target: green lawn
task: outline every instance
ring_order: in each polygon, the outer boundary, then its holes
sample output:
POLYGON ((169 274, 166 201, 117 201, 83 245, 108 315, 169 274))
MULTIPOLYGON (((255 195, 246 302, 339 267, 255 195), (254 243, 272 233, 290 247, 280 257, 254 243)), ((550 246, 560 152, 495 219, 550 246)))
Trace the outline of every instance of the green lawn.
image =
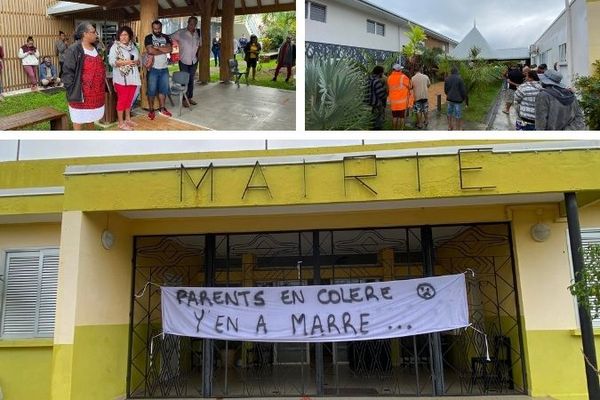
MULTIPOLYGON (((296 90, 295 80, 291 79, 289 83, 284 82, 287 72, 285 68, 281 70, 277 81, 273 82, 272 80, 276 66, 276 60, 272 60, 267 63, 261 63, 259 68, 257 68, 256 75, 256 80, 253 82, 250 76, 249 81, 250 85, 260 86, 288 90, 296 90)), ((219 82, 219 67, 215 67, 211 58, 210 79, 211 82, 219 82)), ((240 72, 245 72, 246 68, 246 63, 238 55, 238 61, 240 72)), ((178 64, 174 64, 169 67, 169 72, 172 73, 179 70, 178 64)), ((245 85, 245 78, 241 77, 241 83, 245 85)))
POLYGON ((487 115, 490 109, 494 104, 496 98, 501 88, 502 82, 499 81, 484 88, 478 93, 473 94, 469 98, 469 106, 463 109, 463 120, 478 123, 484 123, 487 115))
MULTIPOLYGON (((21 112, 39 108, 49 106, 61 111, 68 112, 68 106, 64 91, 56 92, 52 94, 45 94, 41 91, 35 92, 12 96, 5 96, 4 102, 0 102, 0 116, 9 116, 21 112)), ((32 126, 27 128, 27 130, 50 130, 50 121, 32 126)))

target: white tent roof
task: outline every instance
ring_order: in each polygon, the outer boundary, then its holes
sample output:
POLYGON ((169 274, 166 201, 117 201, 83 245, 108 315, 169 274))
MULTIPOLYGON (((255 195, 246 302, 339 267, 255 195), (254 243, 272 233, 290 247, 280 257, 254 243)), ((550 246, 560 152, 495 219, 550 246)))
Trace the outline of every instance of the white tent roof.
POLYGON ((479 48, 480 52, 478 57, 484 59, 495 59, 495 53, 487 41, 475 26, 450 53, 451 56, 457 59, 461 60, 470 58, 470 50, 474 47, 479 48))

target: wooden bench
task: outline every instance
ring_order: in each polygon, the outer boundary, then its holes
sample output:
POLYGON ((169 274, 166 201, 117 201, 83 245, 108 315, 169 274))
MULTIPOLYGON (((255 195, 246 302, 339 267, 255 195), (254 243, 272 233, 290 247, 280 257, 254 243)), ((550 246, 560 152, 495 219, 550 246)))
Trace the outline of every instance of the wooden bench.
POLYGON ((59 111, 51 107, 43 107, 41 108, 27 111, 0 118, 0 130, 16 130, 28 127, 42 122, 50 121, 50 130, 68 130, 69 125, 67 115, 65 112, 59 111))

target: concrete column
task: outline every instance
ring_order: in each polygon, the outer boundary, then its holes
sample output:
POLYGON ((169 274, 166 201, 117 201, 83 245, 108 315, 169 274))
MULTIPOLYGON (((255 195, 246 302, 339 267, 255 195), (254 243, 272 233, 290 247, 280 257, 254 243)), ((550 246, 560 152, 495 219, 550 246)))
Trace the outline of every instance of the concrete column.
MULTIPOLYGON (((158 0, 140 0, 140 29, 139 27, 140 34, 139 36, 141 52, 145 54, 144 40, 145 36, 151 33, 152 31, 151 23, 158 18, 158 0)), ((147 96, 147 81, 146 70, 142 66, 141 71, 141 80, 142 84, 141 89, 141 102, 142 108, 148 109, 149 107, 147 96)), ((154 108, 158 109, 158 97, 155 100, 154 108)))
POLYGON ((235 13, 235 4, 234 0, 223 0, 222 18, 221 27, 221 51, 220 74, 220 81, 228 82, 230 78, 228 60, 233 57, 233 46, 234 32, 233 32, 235 13))
POLYGON ((210 58, 211 38, 211 34, 210 30, 211 26, 211 19, 213 15, 214 0, 202 0, 201 7, 200 22, 200 26, 202 37, 202 44, 199 51, 200 52, 199 61, 199 81, 204 84, 210 82, 210 58))
POLYGON ((378 257, 383 269, 383 277, 382 277, 384 281, 389 281, 394 279, 394 248, 385 248, 381 250, 380 249, 378 257))
MULTIPOLYGON (((588 399, 592 400, 596 400, 600 399, 600 384, 597 371, 597 362, 594 335, 594 331, 589 310, 586 309, 584 305, 578 302, 578 309, 581 331, 582 346, 585 359, 585 366, 588 395, 588 399)), ((577 199, 576 194, 571 192, 564 194, 567 217, 569 238, 571 249, 571 254, 575 279, 576 283, 581 280, 580 272, 585 268, 585 263, 582 244, 581 231, 579 219, 577 199)))
POLYGON ((61 231, 60 262, 57 301, 50 399, 55 400, 64 400, 88 398, 91 392, 98 398, 113 398, 126 396, 126 383, 128 356, 129 315, 131 296, 131 264, 132 242, 127 221, 112 214, 108 227, 106 214, 88 214, 77 211, 63 212, 61 231), (109 251, 103 248, 100 238, 103 230, 109 228, 117 238, 114 245, 109 251))

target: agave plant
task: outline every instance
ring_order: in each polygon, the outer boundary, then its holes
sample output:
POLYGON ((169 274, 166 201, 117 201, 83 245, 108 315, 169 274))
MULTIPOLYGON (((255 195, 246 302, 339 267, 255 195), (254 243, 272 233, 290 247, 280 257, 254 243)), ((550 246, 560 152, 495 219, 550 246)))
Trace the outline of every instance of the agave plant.
POLYGON ((305 121, 307 130, 364 130, 369 128, 372 121, 371 110, 364 102, 366 90, 366 76, 355 68, 347 59, 328 59, 326 60, 312 60, 306 64, 305 83, 305 121))

